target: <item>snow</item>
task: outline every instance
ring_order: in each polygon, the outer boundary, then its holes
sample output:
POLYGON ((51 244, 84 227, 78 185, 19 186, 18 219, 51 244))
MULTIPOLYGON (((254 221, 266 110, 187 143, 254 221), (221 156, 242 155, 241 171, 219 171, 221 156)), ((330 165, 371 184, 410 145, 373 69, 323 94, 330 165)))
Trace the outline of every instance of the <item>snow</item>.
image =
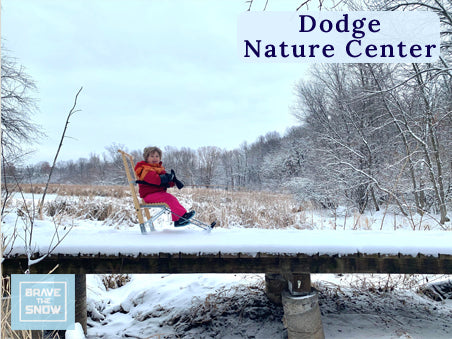
POLYGON ((84 335, 84 334, 82 326, 78 323, 76 323, 75 326, 74 330, 67 330, 65 333, 65 339, 77 339, 86 337, 84 335))
MULTIPOLYGON (((157 275, 131 275, 131 281, 122 287, 107 291, 97 275, 88 276, 88 307, 91 311, 96 309, 101 317, 95 320, 91 319, 87 338, 153 338, 159 334, 166 338, 245 338, 250 337, 267 339, 282 338, 286 335, 281 321, 282 311, 264 303, 260 308, 269 308, 271 312, 261 314, 261 318, 253 319, 252 312, 256 312, 256 304, 249 300, 258 297, 256 290, 251 291, 246 289, 263 283, 263 275, 187 274, 173 275, 155 274, 157 275), (238 295, 239 310, 228 314, 228 303, 222 303, 221 295, 238 295), (206 326, 197 323, 198 309, 202 309, 207 313, 202 320, 206 326), (239 286, 246 287, 240 291, 239 286)), ((327 285, 329 291, 320 297, 319 301, 322 312, 322 320, 326 338, 342 338, 353 339, 369 337, 374 338, 450 338, 452 334, 452 302, 442 303, 434 302, 409 290, 396 290, 390 293, 374 294, 351 287, 344 277, 329 275, 312 275, 314 285, 327 285)), ((387 275, 368 277, 368 287, 384 279, 386 284, 387 275)), ((225 299, 232 305, 231 299, 225 299)))
MULTIPOLYGON (((282 322, 282 308, 271 304, 264 295, 264 274, 133 274, 125 285, 114 289, 106 289, 101 275, 87 275, 88 332, 86 338, 79 323, 73 331, 66 331, 66 338, 75 339, 114 338, 259 338, 268 339, 288 337, 282 322)), ((119 253, 131 255, 165 252, 202 253, 245 253, 253 255, 258 252, 277 253, 334 254, 371 253, 416 255, 420 253, 427 255, 452 254, 452 232, 437 230, 426 231, 414 230, 407 226, 391 230, 392 224, 386 225, 382 231, 330 229, 325 226, 310 230, 295 229, 219 228, 207 232, 196 227, 175 228, 165 221, 157 226, 157 232, 141 235, 138 227, 110 226, 100 221, 78 220, 62 220, 57 223, 60 237, 71 229, 54 253, 77 254, 100 253, 113 255, 119 253)), ((311 274, 312 283, 319 291, 319 301, 326 338, 381 338, 385 339, 432 338, 452 338, 452 300, 434 301, 419 292, 419 288, 426 285, 426 276, 418 275, 405 276, 391 275, 347 275, 311 274)), ((35 220, 33 236, 33 248, 43 253, 48 249, 55 231, 56 224, 51 219, 35 220)), ((19 233, 25 227, 11 214, 4 217, 1 233, 8 235, 16 225, 19 233)), ((11 254, 24 253, 24 243, 20 236, 16 239, 11 254)), ((330 222, 322 216, 316 216, 314 223, 326 225, 330 222)), ((433 276, 428 279, 447 280, 451 276, 433 276)))
MULTIPOLYGON (((310 255, 315 254, 336 254, 343 255, 357 253, 376 254, 376 253, 392 255, 400 253, 414 256, 420 253, 425 255, 452 254, 452 232, 438 231, 411 231, 407 230, 385 231, 319 230, 235 228, 231 229, 215 228, 210 232, 191 226, 191 228, 175 228, 170 226, 142 236, 138 227, 133 227, 116 229, 106 225, 99 225, 93 226, 93 221, 78 220, 76 225, 58 247, 54 253, 72 254, 99 254, 113 255, 120 253, 126 255, 130 255, 180 252, 190 254, 195 253, 244 253, 254 255, 259 252, 275 254, 280 253, 292 254, 301 253, 310 255)), ((38 220, 35 225, 35 231, 33 237, 33 248, 41 253, 46 252, 53 237, 55 226, 38 220)), ((18 254, 23 253, 23 247, 15 247, 11 254, 18 254)), ((13 220, 7 216, 7 224, 14 225, 13 220)))

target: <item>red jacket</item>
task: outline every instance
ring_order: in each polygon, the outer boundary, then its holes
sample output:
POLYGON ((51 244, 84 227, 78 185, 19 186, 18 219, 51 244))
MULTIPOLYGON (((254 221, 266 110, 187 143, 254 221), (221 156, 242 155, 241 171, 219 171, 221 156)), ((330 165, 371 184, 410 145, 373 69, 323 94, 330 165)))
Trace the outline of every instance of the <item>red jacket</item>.
MULTIPOLYGON (((152 185, 143 184, 139 184, 139 193, 141 198, 153 193, 165 191, 168 189, 164 186, 160 186, 161 182, 160 175, 166 173, 165 169, 162 165, 162 161, 158 164, 150 164, 145 161, 139 161, 136 165, 134 170, 139 180, 147 182, 152 185)), ((174 186, 174 182, 170 182, 170 187, 174 186)))

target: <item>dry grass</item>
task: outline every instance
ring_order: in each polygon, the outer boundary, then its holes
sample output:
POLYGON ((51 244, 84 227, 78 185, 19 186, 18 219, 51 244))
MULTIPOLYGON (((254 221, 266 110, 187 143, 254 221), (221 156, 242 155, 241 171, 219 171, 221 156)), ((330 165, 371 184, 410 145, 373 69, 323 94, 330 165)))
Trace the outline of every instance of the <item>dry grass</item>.
MULTIPOLYGON (((130 190, 128 186, 110 185, 104 185, 100 186, 92 185, 77 185, 55 184, 49 184, 47 194, 56 194, 60 196, 73 196, 94 197, 98 196, 107 197, 113 197, 120 198, 130 196, 130 190)), ((46 185, 42 184, 34 184, 33 186, 29 185, 23 185, 22 188, 25 193, 43 194, 46 185)))
POLYGON ((205 298, 194 297, 191 308, 176 315, 168 321, 167 325, 171 326, 175 329, 176 333, 182 334, 195 328, 199 327, 210 328, 215 327, 214 323, 221 323, 221 326, 227 326, 227 322, 230 316, 234 316, 234 323, 239 322, 249 319, 258 320, 264 322, 271 319, 278 318, 282 318, 282 307, 276 305, 270 302, 265 294, 265 284, 263 279, 259 277, 259 279, 252 284, 242 284, 225 288, 216 289, 213 293, 208 294, 205 298))
POLYGON ((300 225, 297 213, 299 206, 291 196, 286 194, 273 193, 260 191, 259 192, 247 191, 236 191, 200 188, 184 188, 184 190, 173 192, 183 205, 196 211, 198 219, 210 221, 216 220, 219 227, 232 227, 236 226, 247 227, 272 228, 282 228, 300 225))
POLYGON ((448 280, 449 275, 407 274, 340 274, 336 275, 341 278, 339 284, 323 281, 318 281, 313 283, 313 287, 317 290, 325 294, 338 296, 338 294, 344 294, 346 288, 357 295, 371 295, 376 296, 392 292, 396 290, 400 291, 405 290, 415 291, 420 294, 427 294, 424 292, 428 289, 429 283, 448 280))
POLYGON ((1 338, 22 339, 32 339, 32 332, 29 330, 11 330, 11 290, 10 277, 2 277, 2 289, 1 310, 2 308, 1 317, 1 338))
POLYGON ((129 275, 127 274, 106 274, 102 275, 102 282, 107 290, 114 289, 121 287, 127 284, 131 279, 129 275))
POLYGON ((75 218, 100 221, 103 221, 107 223, 138 223, 137 218, 134 212, 132 199, 127 197, 122 199, 115 198, 107 199, 100 199, 96 197, 65 197, 63 196, 47 202, 44 207, 45 213, 51 217, 65 215, 71 216, 75 218))
MULTIPOLYGON (((290 227, 305 228, 310 227, 304 218, 303 209, 290 195, 270 192, 235 191, 216 189, 186 187, 182 190, 169 189, 188 210, 193 209, 197 212, 196 218, 205 222, 217 221, 217 227, 236 227, 283 228, 290 227)), ((60 216, 67 216, 75 218, 102 221, 110 225, 125 225, 132 226, 138 222, 128 187, 120 186, 92 186, 70 185, 52 185, 52 189, 49 193, 58 194, 57 198, 53 200, 48 199, 45 203, 44 210, 45 214, 52 217, 60 216)), ((28 190, 24 189, 26 193, 40 193, 40 187, 36 186, 28 190)))

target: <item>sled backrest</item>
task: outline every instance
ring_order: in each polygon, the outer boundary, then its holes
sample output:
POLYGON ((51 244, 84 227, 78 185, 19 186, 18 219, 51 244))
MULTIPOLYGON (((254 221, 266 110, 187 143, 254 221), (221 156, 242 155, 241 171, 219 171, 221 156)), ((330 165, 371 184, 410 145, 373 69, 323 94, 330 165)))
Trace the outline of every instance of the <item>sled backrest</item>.
POLYGON ((134 205, 136 211, 137 211, 140 224, 144 222, 143 216, 141 212, 136 186, 136 182, 137 178, 134 170, 135 164, 132 155, 129 154, 121 150, 118 150, 122 157, 123 162, 127 178, 129 184, 134 205))

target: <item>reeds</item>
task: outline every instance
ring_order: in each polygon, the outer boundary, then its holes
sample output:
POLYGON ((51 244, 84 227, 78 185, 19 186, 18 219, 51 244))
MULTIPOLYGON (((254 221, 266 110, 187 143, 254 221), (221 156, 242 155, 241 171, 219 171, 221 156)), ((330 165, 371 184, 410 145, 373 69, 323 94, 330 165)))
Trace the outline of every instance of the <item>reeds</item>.
POLYGON ((10 277, 2 277, 2 287, 1 310, 1 338, 16 339, 32 339, 32 332, 29 330, 12 330, 11 327, 11 284, 10 277))
MULTIPOLYGON (((169 192, 175 195, 187 210, 195 209, 198 219, 208 222, 217 220, 217 227, 232 227, 283 228, 291 227, 302 228, 308 228, 304 219, 300 217, 300 206, 290 195, 270 192, 234 191, 219 189, 197 188, 186 187, 182 190, 170 189, 169 192)), ((127 187, 119 186, 101 186, 57 185, 53 184, 49 193, 58 195, 52 200, 48 199, 44 206, 44 214, 51 217, 68 217, 80 219, 102 221, 109 225, 134 226, 138 221, 133 206, 132 199, 127 187)), ((28 191, 24 188, 25 193, 32 193, 37 196, 40 192, 39 186, 34 186, 28 191)), ((23 208, 24 201, 12 202, 19 210, 23 208)))

